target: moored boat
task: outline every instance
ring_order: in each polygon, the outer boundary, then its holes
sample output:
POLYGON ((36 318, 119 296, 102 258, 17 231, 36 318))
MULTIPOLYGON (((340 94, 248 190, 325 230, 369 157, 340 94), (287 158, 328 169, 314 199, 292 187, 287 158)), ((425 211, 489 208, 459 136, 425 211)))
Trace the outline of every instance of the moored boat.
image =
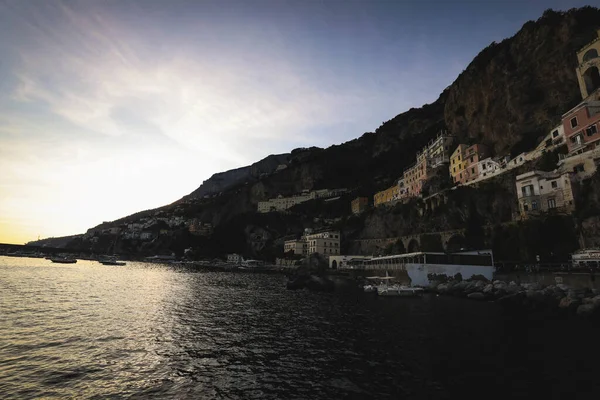
POLYGON ((50 261, 54 263, 71 264, 78 262, 76 261, 78 260, 74 258, 62 257, 54 257, 50 258, 50 261))
POLYGON ((98 260, 101 264, 105 265, 118 266, 122 266, 126 265, 126 263, 122 261, 118 261, 116 257, 104 257, 106 258, 101 258, 98 260))

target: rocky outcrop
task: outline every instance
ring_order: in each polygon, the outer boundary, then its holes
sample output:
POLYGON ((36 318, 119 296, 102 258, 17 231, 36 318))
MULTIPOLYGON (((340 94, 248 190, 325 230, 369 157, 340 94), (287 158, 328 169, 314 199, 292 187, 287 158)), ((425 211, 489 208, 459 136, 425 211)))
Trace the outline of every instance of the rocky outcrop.
POLYGON ((538 140, 560 122, 561 115, 581 100, 575 69, 577 65, 576 51, 595 38, 600 19, 600 12, 597 8, 585 7, 565 12, 546 11, 539 20, 527 22, 516 35, 499 43, 493 43, 478 54, 465 70, 449 88, 444 111, 445 122, 450 131, 477 142, 483 142, 493 146, 497 154, 531 150, 538 140))
POLYGON ((208 195, 218 194, 236 185, 246 182, 251 178, 258 179, 264 174, 269 174, 275 172, 280 165, 287 165, 290 159, 290 154, 281 154, 277 155, 271 155, 251 165, 215 174, 201 184, 201 186, 189 195, 184 198, 199 198, 208 195))
POLYGON ((515 311, 546 312, 560 312, 585 317, 600 316, 600 291, 593 289, 581 289, 575 290, 563 285, 552 285, 544 287, 537 283, 521 284, 496 280, 492 282, 476 281, 460 281, 450 280, 445 282, 433 281, 426 290, 433 293, 463 297, 473 300, 482 300, 495 302, 507 309, 515 311))

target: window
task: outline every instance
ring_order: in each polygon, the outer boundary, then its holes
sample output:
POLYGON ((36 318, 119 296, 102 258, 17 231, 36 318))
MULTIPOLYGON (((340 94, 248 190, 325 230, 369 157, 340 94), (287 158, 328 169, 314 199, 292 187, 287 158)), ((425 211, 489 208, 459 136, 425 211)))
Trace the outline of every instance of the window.
POLYGON ((571 128, 574 128, 578 126, 578 124, 577 117, 574 117, 570 120, 571 128))
POLYGON ((557 186, 557 181, 552 181, 551 183, 551 187, 553 188, 557 188, 558 184, 557 186))
POLYGON ((595 125, 591 125, 590 127, 586 128, 586 132, 587 136, 592 136, 597 133, 597 126, 595 125))
POLYGON ((471 168, 471 173, 474 174, 475 174, 475 168, 473 168, 475 167, 471 168))
POLYGON ((471 156, 470 161, 472 164, 474 161, 474 156, 471 156))
POLYGON ((556 203, 554 198, 550 198, 549 200, 548 198, 548 208, 551 209, 556 208, 556 203))
POLYGON ((522 195, 525 197, 534 195, 533 194, 533 185, 522 186, 522 195))
POLYGON ((529 204, 525 203, 523 205, 523 211, 528 211, 528 205, 529 204))
POLYGON ((532 210, 537 210, 537 201, 532 201, 531 206, 532 206, 532 210))
POLYGON ((582 164, 580 164, 576 166, 573 169, 574 173, 584 172, 584 165, 582 164))
POLYGON ((454 166, 453 171, 454 174, 456 172, 456 168, 454 166))
POLYGON ((543 186, 540 185, 540 190, 543 190, 543 186))
POLYGON ((552 135, 554 138, 558 136, 559 132, 558 134, 558 130, 556 130, 552 132, 552 135))

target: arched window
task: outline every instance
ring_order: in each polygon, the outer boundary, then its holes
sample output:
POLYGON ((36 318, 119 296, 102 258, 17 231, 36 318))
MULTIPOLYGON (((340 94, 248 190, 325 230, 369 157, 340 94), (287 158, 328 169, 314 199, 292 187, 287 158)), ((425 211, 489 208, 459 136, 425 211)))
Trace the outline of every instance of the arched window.
POLYGON ((587 91, 588 95, 600 87, 600 74, 598 68, 594 66, 590 68, 585 72, 583 76, 587 91))
POLYGON ((583 62, 586 62, 593 59, 598 57, 598 51, 595 49, 590 49, 584 54, 583 58, 583 62))

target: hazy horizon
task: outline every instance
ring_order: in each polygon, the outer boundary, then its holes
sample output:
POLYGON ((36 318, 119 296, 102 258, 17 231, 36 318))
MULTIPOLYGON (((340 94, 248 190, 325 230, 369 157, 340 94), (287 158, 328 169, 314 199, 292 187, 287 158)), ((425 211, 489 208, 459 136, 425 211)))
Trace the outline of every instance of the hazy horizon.
POLYGON ((188 194, 215 173, 251 164, 271 154, 288 152, 297 147, 326 147, 359 137, 402 112, 434 101, 484 47, 514 35, 526 21, 539 19, 545 9, 565 10, 587 4, 579 1, 543 1, 439 2, 336 1, 314 2, 282 1, 128 1, 0 1, 0 48, 4 54, 0 66, 0 170, 0 243, 22 243, 40 238, 78 234, 95 225, 168 204, 188 194))

